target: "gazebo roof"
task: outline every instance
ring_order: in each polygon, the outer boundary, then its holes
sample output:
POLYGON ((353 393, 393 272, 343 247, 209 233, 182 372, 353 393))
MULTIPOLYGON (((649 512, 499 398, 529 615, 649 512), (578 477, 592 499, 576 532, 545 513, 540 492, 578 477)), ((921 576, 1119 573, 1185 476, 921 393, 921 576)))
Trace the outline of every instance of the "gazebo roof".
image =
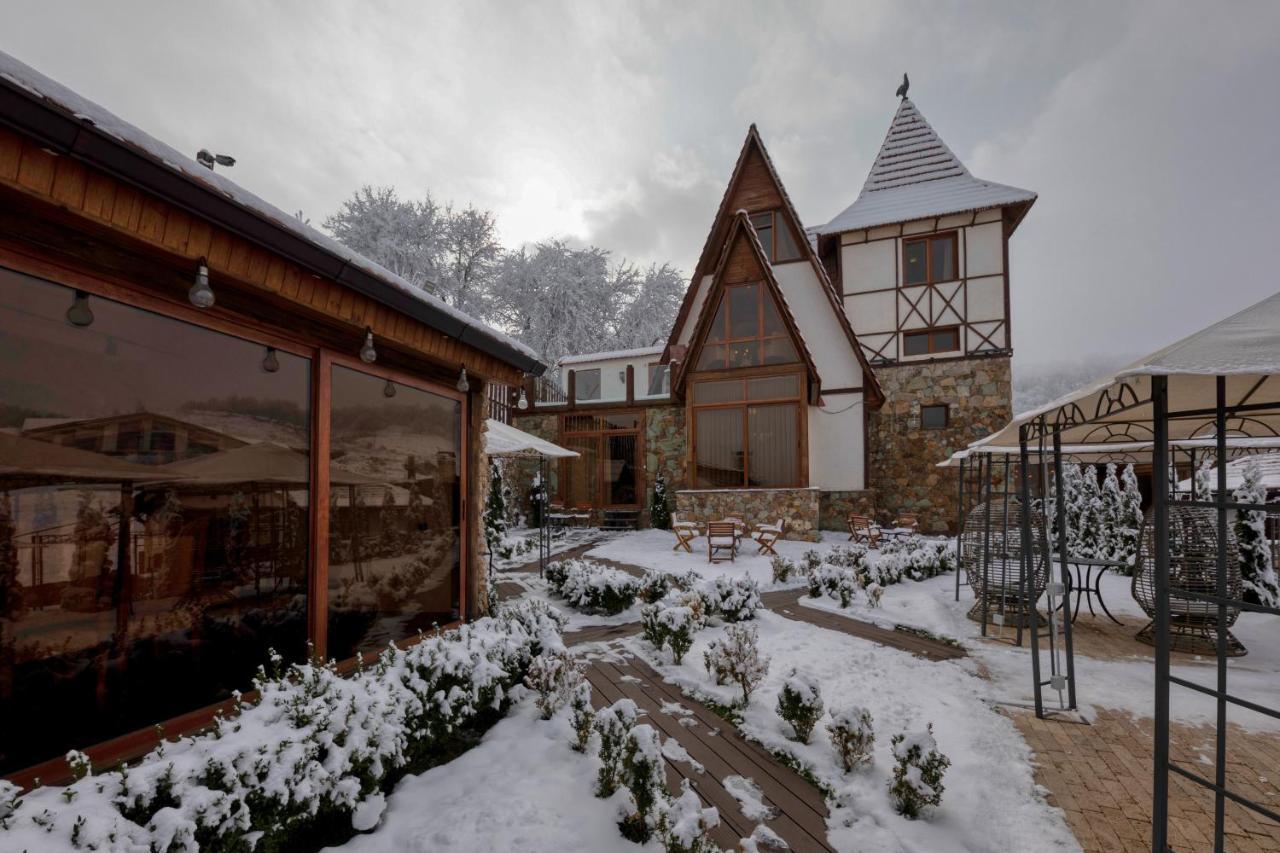
POLYGON ((173 475, 158 467, 136 464, 116 457, 11 434, 0 432, 0 480, 40 478, 85 482, 161 481, 173 479, 173 475))
POLYGON ((562 447, 494 419, 487 419, 484 439, 486 455, 501 456, 563 458, 579 457, 579 453, 562 447))

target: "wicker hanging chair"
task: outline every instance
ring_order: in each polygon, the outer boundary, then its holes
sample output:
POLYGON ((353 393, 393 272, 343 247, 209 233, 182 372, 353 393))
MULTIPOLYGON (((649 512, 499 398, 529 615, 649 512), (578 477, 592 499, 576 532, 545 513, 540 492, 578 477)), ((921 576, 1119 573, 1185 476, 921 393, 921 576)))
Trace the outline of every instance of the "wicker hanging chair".
MULTIPOLYGON (((1229 657, 1247 654, 1247 649, 1229 631, 1241 612, 1238 607, 1227 607, 1225 624, 1219 625, 1218 604, 1181 594, 1182 590, 1205 594, 1216 594, 1218 587, 1218 527, 1217 510, 1173 503, 1168 506, 1170 638, 1171 650, 1204 655, 1216 655, 1219 629, 1226 632, 1229 657)), ((1133 596, 1152 621, 1138 632, 1137 639, 1153 646, 1155 641, 1154 623, 1156 602, 1154 567, 1154 527, 1149 520, 1144 520, 1141 538, 1141 553, 1132 583, 1133 596)), ((1243 588, 1236 537, 1228 524, 1225 546, 1226 556, 1226 590, 1228 599, 1238 600, 1243 596, 1243 588)))
MULTIPOLYGON (((988 519, 988 503, 979 503, 968 513, 960 541, 960 561, 976 600, 967 615, 972 620, 982 622, 984 618, 984 598, 987 621, 994 621, 993 616, 1000 614, 1003 625, 1029 627, 1023 616, 1021 573, 1021 506, 1018 500, 1011 498, 1008 503, 1007 525, 1004 505, 992 502, 988 519), (989 545, 989 558, 983 559, 989 545), (985 531, 989 520, 990 532, 985 531)), ((1047 579, 1047 567, 1039 548, 1034 546, 1041 538, 1042 519, 1039 513, 1033 511, 1031 520, 1034 561, 1032 576, 1027 579, 1027 594, 1034 603, 1044 590, 1047 579)))

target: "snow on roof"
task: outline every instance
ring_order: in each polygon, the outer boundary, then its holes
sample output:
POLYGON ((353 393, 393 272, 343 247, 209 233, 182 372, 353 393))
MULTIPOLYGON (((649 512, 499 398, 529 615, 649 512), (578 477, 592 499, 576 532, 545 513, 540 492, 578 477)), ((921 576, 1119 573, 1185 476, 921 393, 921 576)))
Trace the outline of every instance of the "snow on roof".
POLYGON ((496 330, 421 289, 329 236, 313 228, 255 195, 219 173, 203 166, 184 154, 6 53, 0 50, 0 77, 68 113, 78 120, 133 148, 150 159, 222 196, 243 208, 340 258, 370 275, 487 336, 537 361, 537 353, 522 343, 496 330))
POLYGON ((656 345, 647 347, 564 356, 557 361, 557 365, 575 364, 600 361, 634 358, 650 355, 661 355, 666 345, 656 345))
POLYGON ((981 210, 1012 204, 1033 202, 1037 196, 1034 192, 975 178, 938 135, 909 99, 903 98, 865 183, 856 201, 826 224, 816 229, 821 234, 829 234, 943 215, 981 210))

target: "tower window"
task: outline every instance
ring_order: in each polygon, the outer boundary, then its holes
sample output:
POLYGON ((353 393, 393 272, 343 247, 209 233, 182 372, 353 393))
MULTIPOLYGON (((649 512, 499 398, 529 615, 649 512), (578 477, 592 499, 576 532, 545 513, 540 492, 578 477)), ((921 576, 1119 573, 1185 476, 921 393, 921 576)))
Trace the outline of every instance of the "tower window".
POLYGON ((958 277, 958 259, 957 236, 955 231, 916 239, 903 240, 903 281, 905 285, 913 285, 933 283, 953 280, 958 277))
POLYGON ((943 429, 949 426, 949 405, 945 404, 921 406, 921 429, 943 429))

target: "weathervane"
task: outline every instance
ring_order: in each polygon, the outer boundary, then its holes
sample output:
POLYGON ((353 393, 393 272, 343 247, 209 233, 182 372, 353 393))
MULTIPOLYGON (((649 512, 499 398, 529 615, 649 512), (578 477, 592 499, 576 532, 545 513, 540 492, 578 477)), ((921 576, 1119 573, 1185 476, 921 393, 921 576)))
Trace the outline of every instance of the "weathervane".
POLYGON ((902 84, 898 88, 896 92, 896 96, 906 99, 909 87, 909 80, 906 72, 904 72, 902 84))

